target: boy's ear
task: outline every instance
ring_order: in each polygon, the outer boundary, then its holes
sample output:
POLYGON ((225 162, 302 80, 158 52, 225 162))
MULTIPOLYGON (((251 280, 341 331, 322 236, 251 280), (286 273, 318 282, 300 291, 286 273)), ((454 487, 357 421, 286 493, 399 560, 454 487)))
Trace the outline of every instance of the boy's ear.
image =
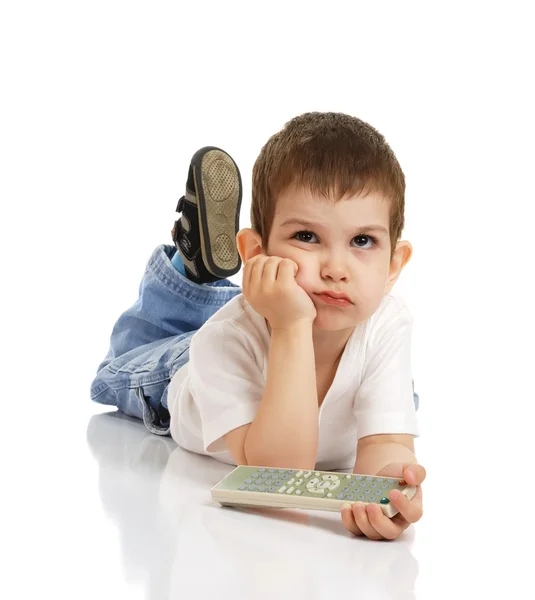
POLYGON ((401 272, 412 257, 413 249, 409 241, 398 241, 390 266, 389 275, 385 293, 387 294, 391 291, 401 272))
POLYGON ((236 240, 239 254, 243 263, 257 255, 264 253, 262 249, 262 243, 260 235, 257 232, 250 228, 244 228, 237 233, 236 240))

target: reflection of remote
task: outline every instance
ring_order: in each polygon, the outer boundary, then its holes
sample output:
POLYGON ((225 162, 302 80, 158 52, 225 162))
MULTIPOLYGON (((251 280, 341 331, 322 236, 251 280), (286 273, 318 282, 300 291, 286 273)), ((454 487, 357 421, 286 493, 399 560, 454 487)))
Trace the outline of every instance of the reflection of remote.
POLYGON ((251 466, 238 466, 212 489, 212 499, 225 506, 256 506, 334 511, 339 511, 344 503, 352 504, 358 501, 378 504, 386 516, 391 518, 399 512, 389 499, 390 490, 398 489, 411 500, 415 494, 417 487, 410 486, 401 479, 397 478, 319 471, 306 471, 294 469, 263 468, 251 466))

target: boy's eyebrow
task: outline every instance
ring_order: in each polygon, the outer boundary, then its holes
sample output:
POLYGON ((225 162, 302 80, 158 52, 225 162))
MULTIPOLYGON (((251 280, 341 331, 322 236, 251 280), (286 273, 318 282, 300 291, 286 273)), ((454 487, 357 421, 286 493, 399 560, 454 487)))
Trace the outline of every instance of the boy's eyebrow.
MULTIPOLYGON (((313 228, 322 227, 322 225, 317 223, 312 222, 301 218, 291 218, 284 221, 281 225, 281 227, 292 224, 295 225, 302 225, 309 228, 313 228)), ((376 225, 369 225, 365 226, 356 226, 355 229, 370 231, 375 231, 383 233, 388 235, 388 231, 382 226, 376 225)))

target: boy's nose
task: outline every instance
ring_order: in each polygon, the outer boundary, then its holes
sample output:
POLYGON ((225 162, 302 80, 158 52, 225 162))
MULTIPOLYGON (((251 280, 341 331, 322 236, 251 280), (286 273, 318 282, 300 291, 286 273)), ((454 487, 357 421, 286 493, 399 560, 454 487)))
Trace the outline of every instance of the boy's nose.
POLYGON ((335 282, 344 281, 348 281, 348 274, 347 269, 344 265, 340 260, 330 260, 323 265, 321 269, 321 275, 322 279, 330 279, 335 282))

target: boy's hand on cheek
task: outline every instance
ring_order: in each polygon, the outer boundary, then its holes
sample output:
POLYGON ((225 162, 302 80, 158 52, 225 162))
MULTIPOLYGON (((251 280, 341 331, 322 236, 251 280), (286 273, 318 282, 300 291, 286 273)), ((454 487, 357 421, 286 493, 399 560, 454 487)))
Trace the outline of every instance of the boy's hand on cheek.
POLYGON ((421 484, 426 476, 426 470, 420 465, 415 463, 411 464, 393 463, 378 471, 377 476, 403 478, 409 485, 418 487, 415 496, 410 500, 398 490, 391 490, 389 499, 399 511, 393 518, 389 518, 384 514, 379 506, 373 503, 366 505, 360 502, 355 503, 349 508, 342 508, 342 522, 345 528, 356 536, 365 536, 374 540, 388 539, 393 540, 400 536, 411 524, 417 522, 423 515, 422 500, 422 491, 421 484))
POLYGON ((313 322, 317 315, 316 309, 313 302, 306 292, 296 281, 295 277, 298 270, 298 265, 290 259, 260 254, 247 261, 244 266, 243 281, 242 280, 243 294, 253 309, 267 319, 273 329, 285 328, 300 322, 313 322))

